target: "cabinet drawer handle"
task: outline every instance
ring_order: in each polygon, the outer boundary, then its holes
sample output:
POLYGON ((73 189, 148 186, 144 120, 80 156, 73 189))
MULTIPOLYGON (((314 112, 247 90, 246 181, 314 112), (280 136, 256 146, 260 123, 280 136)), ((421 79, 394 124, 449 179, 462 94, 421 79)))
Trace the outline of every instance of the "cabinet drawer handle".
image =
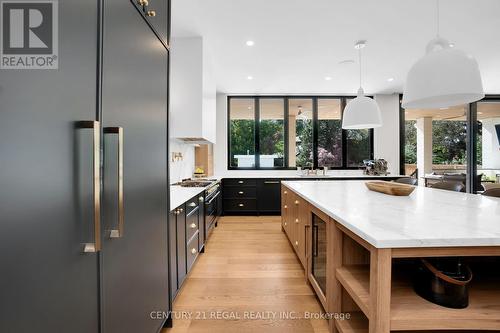
POLYGON ((147 6, 149 5, 149 1, 147 0, 139 0, 137 1, 139 5, 143 6, 147 6))
POLYGON ((277 181, 266 181, 263 183, 268 184, 278 184, 281 182, 277 181))
POLYGON ((285 196, 288 192, 286 191, 284 191, 285 196))
POLYGON ((201 196, 197 199, 201 202, 205 201, 204 200, 204 197, 202 196, 201 196))
POLYGON ((147 16, 150 17, 155 17, 156 15, 156 11, 154 10, 148 10, 146 13, 147 16))
POLYGON ((192 254, 196 254, 197 252, 196 248, 192 248, 191 251, 192 254))
POLYGON ((239 191, 238 194, 243 195, 245 193, 243 191, 239 191))
POLYGON ((299 219, 297 217, 295 220, 295 223, 299 223, 299 219))
POLYGON ((183 208, 179 208, 179 212, 182 213, 183 212, 183 208))
POLYGON ((295 241, 295 246, 298 246, 299 243, 297 242, 299 241, 295 241))
POLYGON ((237 205, 240 207, 244 207, 244 204, 241 203, 237 205))
POLYGON ((289 207, 286 205, 284 205, 284 209, 287 209, 289 207))
POLYGON ((243 184, 244 182, 245 181, 240 181, 242 180, 238 181, 239 184, 243 184))
POLYGON ((284 226, 287 226, 287 222, 284 222, 284 226))
POLYGON ((196 203, 194 202, 192 202, 187 205, 190 207, 195 207, 196 205, 196 203))
POLYGON ((196 225, 197 224, 194 223, 190 224, 190 228, 193 229, 197 228, 196 227, 196 225))
POLYGON ((295 202, 295 205, 298 205, 299 203, 299 201, 297 199, 295 202))

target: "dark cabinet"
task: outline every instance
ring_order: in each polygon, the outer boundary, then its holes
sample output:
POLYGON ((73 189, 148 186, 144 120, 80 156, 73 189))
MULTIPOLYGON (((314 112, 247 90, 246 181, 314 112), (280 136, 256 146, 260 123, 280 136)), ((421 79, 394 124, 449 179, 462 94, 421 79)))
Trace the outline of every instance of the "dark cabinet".
POLYGON ((177 260, 178 256, 177 251, 177 220, 176 218, 178 213, 177 212, 178 208, 170 212, 169 217, 169 260, 170 292, 170 298, 172 302, 178 290, 177 271, 177 260))
POLYGON ((280 180, 276 179, 264 179, 262 180, 258 180, 257 186, 258 210, 260 214, 269 214, 273 213, 278 214, 280 213, 281 193, 281 184, 280 180))
POLYGON ((186 221, 185 206, 181 206, 178 210, 176 214, 176 224, 177 228, 176 232, 177 244, 177 289, 174 294, 176 294, 178 289, 179 289, 184 281, 185 277, 187 273, 186 264, 186 221))
POLYGON ((176 296, 198 255, 203 247, 203 237, 204 233, 203 229, 204 195, 201 194, 194 197, 182 205, 174 209, 169 216, 170 246, 170 296, 172 301, 176 296))
POLYGON ((267 214, 280 214, 280 204, 281 200, 280 183, 280 179, 241 179, 235 178, 233 179, 223 179, 223 208, 224 214, 246 214, 250 215, 267 214))
MULTIPOLYGON (((1 111, 0 116, 0 152, 1 158, 0 185, 0 241, 2 245, 0 289, 0 332, 28 332, 34 329, 27 324, 26 313, 39 332, 111 333, 158 332, 163 324, 163 317, 153 321, 148 315, 151 310, 168 313, 168 234, 167 223, 168 179, 167 170, 168 52, 130 2, 119 0, 95 1, 65 0, 51 4, 58 18, 58 70, 4 70, 0 76, 1 111), (158 158, 141 158, 154 155, 158 158)), ((28 7, 20 2, 24 12, 28 16, 28 7)), ((168 25, 168 12, 161 19, 168 25)))
POLYGON ((169 217, 169 229, 170 235, 169 239, 170 257, 170 297, 172 301, 175 297, 183 282, 187 273, 186 262, 186 222, 185 203, 170 212, 169 217))
POLYGON ((170 14, 170 0, 131 0, 134 4, 153 31, 157 36, 165 45, 169 45, 169 33, 170 27, 168 18, 170 14))
POLYGON ((102 305, 103 331, 107 333, 146 332, 156 332, 162 325, 161 320, 153 320, 143 315, 145 308, 169 311, 168 298, 160 295, 168 295, 168 233, 167 212, 168 189, 166 153, 167 126, 157 126, 156 122, 167 124, 167 102, 168 53, 131 4, 118 0, 104 1, 104 19, 102 83, 102 119, 104 148, 103 153, 103 216, 102 287, 103 301, 102 305), (138 158, 145 152, 165 152, 164 157, 157 160, 138 158), (122 197, 122 208, 111 199, 122 197), (122 177, 117 172, 117 164, 122 165, 122 177), (140 43, 158 46, 145 48, 140 43), (137 109, 142 109, 141 118, 137 116, 137 109), (116 151, 121 150, 121 158, 116 151), (117 77, 121 84, 116 84, 117 77))
POLYGON ((2 253, 0 257, 1 276, 0 281, 0 332, 28 332, 34 329, 40 332, 64 332, 87 333, 97 332, 99 328, 99 252, 84 252, 83 243, 95 243, 99 238, 99 231, 96 232, 94 214, 98 209, 93 203, 94 195, 99 192, 92 186, 94 160, 100 157, 94 153, 94 134, 99 132, 99 124, 90 128, 76 128, 75 123, 82 120, 96 120, 96 79, 99 17, 96 1, 66 0, 59 2, 59 70, 2 70, 0 77, 1 110, 0 115, 0 241, 2 253), (36 328, 28 326, 24 314, 28 314, 36 328))

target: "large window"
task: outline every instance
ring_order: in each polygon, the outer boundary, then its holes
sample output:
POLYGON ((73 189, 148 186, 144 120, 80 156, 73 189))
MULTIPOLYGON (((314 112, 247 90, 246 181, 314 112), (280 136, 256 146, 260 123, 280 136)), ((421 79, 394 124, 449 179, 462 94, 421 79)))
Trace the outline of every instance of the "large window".
POLYGON ((462 176, 464 181, 467 170, 467 106, 458 106, 456 107, 441 109, 409 109, 404 111, 405 125, 405 145, 404 149, 405 157, 405 173, 409 175, 413 173, 418 169, 421 180, 429 184, 438 181, 442 181, 436 176, 445 175, 462 176))
POLYGON ((230 119, 229 124, 229 167, 250 168, 255 168, 256 164, 255 155, 255 99, 230 99, 229 104, 230 109, 229 113, 230 119))
POLYGON ((288 159, 290 167, 300 167, 304 168, 309 167, 313 167, 314 163, 313 154, 313 100, 310 98, 305 99, 301 98, 290 98, 288 101, 288 124, 289 128, 288 147, 288 159))
POLYGON ((460 181, 464 183, 468 192, 479 193, 492 187, 500 187, 500 96, 487 96, 481 101, 465 105, 447 108, 418 110, 414 109, 401 110, 401 136, 402 170, 407 175, 418 174, 419 184, 429 186, 436 182, 445 181, 460 181))
POLYGON ((342 132, 343 134, 341 116, 341 99, 330 99, 322 98, 318 100, 318 149, 317 147, 318 163, 318 167, 327 167, 331 168, 342 167, 343 158, 342 153, 342 132))
POLYGON ((275 98, 260 98, 259 119, 259 146, 260 150, 259 159, 259 164, 261 168, 285 167, 284 154, 284 100, 275 98))
POLYGON ((373 154, 373 130, 341 130, 342 114, 348 98, 340 97, 284 97, 267 96, 263 97, 231 96, 228 100, 228 125, 229 129, 228 160, 228 169, 269 169, 320 168, 324 167, 342 169, 354 169, 363 166, 363 160, 371 159, 373 154))

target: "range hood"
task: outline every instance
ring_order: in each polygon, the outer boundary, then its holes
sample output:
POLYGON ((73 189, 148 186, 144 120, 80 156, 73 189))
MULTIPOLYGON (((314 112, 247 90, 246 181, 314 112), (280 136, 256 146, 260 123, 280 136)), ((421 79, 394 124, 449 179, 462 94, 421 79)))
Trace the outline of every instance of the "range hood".
POLYGON ((216 133, 216 86, 212 75, 210 62, 201 37, 191 37, 189 38, 173 38, 171 44, 171 74, 170 97, 170 136, 186 143, 193 144, 202 144, 215 143, 216 133))

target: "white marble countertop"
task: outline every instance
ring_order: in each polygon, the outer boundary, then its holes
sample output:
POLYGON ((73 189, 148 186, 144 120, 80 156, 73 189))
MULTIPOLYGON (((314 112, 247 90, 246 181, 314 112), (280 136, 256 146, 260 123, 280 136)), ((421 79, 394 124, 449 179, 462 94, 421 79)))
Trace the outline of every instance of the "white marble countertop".
POLYGON ((183 204, 187 201, 203 192, 205 189, 205 187, 183 187, 176 185, 170 185, 170 211, 174 210, 174 209, 183 204))
POLYGON ((401 197, 386 195, 368 190, 363 181, 313 182, 299 181, 282 182, 299 195, 350 230, 377 248, 472 246, 500 246, 500 198, 419 187, 409 196, 401 197))

